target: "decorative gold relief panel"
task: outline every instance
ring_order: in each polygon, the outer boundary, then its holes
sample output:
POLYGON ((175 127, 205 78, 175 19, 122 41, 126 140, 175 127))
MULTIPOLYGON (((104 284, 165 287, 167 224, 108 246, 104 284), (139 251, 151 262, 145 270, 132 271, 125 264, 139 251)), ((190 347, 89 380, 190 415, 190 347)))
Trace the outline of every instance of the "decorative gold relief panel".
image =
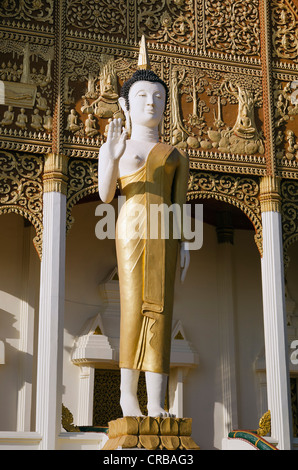
POLYGON ((219 1, 209 0, 205 0, 205 44, 206 50, 214 53, 231 54, 233 58, 248 56, 254 58, 260 58, 260 33, 259 4, 259 0, 223 0, 219 1))
POLYGON ((273 59, 276 63, 281 62, 288 68, 292 68, 293 65, 298 63, 298 41, 297 30, 298 12, 297 3, 293 0, 272 0, 271 5, 271 16, 273 33, 272 36, 272 43, 273 49, 272 51, 273 59))
POLYGON ((222 70, 209 67, 206 63, 198 63, 197 67, 190 67, 179 65, 172 65, 170 71, 170 77, 169 81, 171 97, 170 103, 171 121, 171 133, 172 143, 184 149, 198 149, 202 151, 215 152, 223 154, 246 155, 257 155, 262 156, 264 152, 264 141, 262 129, 262 80, 257 72, 245 73, 240 69, 232 69, 222 67, 222 70))
POLYGON ((158 2, 150 0, 141 0, 136 2, 137 14, 137 21, 136 28, 139 39, 143 33, 149 42, 157 43, 164 47, 169 44, 178 47, 177 51, 183 48, 187 48, 187 50, 194 50, 196 46, 196 36, 197 32, 196 23, 196 8, 197 4, 196 0, 162 0, 158 2))
POLYGON ((76 37, 95 38, 108 41, 110 38, 117 42, 126 42, 129 38, 129 26, 130 22, 129 13, 130 0, 66 0, 66 21, 67 35, 76 37))
POLYGON ((37 31, 44 31, 48 32, 53 30, 54 16, 54 0, 1 0, 0 7, 0 24, 9 27, 21 27, 25 29, 31 29, 37 31))
POLYGON ((297 178, 298 160, 298 76, 291 74, 278 72, 274 73, 273 95, 274 107, 273 122, 275 133, 275 140, 277 167, 282 177, 289 178, 297 178), (296 83, 297 81, 297 91, 295 91, 296 83))
POLYGON ((45 152, 50 148, 51 142, 53 107, 52 97, 53 89, 53 70, 54 48, 53 39, 40 37, 34 38, 19 33, 13 34, 2 31, 0 45, 0 78, 1 82, 0 117, 0 125, 1 147, 3 148, 27 151, 45 152))
POLYGON ((171 96, 165 115, 163 130, 163 140, 186 149, 195 163, 215 169, 214 164, 224 170, 250 172, 261 174, 265 172, 262 102, 262 81, 259 61, 259 20, 257 0, 241 2, 237 1, 211 2, 207 0, 123 0, 119 1, 95 0, 63 0, 64 10, 58 1, 20 1, 14 2, 16 18, 23 17, 34 25, 36 21, 43 23, 46 18, 54 18, 55 32, 42 30, 35 34, 21 23, 20 28, 27 28, 26 34, 4 27, 0 51, 3 58, 0 73, 5 84, 5 103, 0 106, 0 132, 2 148, 41 152, 51 151, 57 140, 52 132, 54 117, 59 124, 59 151, 70 157, 97 158, 99 146, 104 142, 109 119, 122 115, 118 102, 121 85, 137 68, 138 42, 142 34, 146 36, 152 68, 162 76, 169 86, 171 96), (55 82, 54 57, 61 57, 61 102, 58 107, 54 104, 55 92, 59 88, 55 82), (20 97, 22 86, 26 91, 26 99, 20 97))

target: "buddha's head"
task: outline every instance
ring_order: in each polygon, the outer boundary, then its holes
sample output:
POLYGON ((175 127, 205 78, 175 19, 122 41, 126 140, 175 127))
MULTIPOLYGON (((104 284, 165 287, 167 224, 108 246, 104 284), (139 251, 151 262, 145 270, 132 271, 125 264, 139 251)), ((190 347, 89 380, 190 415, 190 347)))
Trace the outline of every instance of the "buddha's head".
POLYGON ((168 90, 167 86, 153 71, 140 69, 135 72, 132 77, 123 84, 120 95, 119 102, 126 116, 126 119, 130 119, 132 127, 134 123, 150 127, 154 127, 159 125, 162 119, 168 95, 168 90))

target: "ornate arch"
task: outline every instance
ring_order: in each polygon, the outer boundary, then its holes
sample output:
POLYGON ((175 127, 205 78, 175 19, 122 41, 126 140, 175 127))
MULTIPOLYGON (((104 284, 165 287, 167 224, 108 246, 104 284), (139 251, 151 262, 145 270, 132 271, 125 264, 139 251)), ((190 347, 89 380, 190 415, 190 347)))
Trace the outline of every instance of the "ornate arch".
POLYGON ((290 263, 289 262, 288 250, 291 245, 298 240, 298 180, 283 180, 281 184, 281 192, 282 202, 281 207, 282 219, 283 241, 284 255, 285 271, 290 263))
POLYGON ((197 172, 193 171, 190 174, 187 196, 188 201, 195 199, 215 199, 233 205, 241 210, 246 215, 253 225, 255 230, 254 239, 260 254, 262 257, 262 241, 263 239, 262 232, 261 209, 259 199, 259 182, 253 178, 245 176, 237 176, 218 173, 197 172))
POLYGON ((34 245, 41 259, 43 226, 42 222, 43 204, 43 186, 42 177, 44 162, 41 156, 26 154, 14 153, 3 150, 0 153, 0 214, 15 213, 23 217, 32 223, 36 231, 36 235, 33 240, 34 245))
POLYGON ((78 158, 69 160, 68 171, 68 179, 67 202, 66 227, 67 233, 74 222, 74 218, 72 215, 72 209, 78 201, 89 195, 94 194, 98 191, 98 165, 97 160, 77 159, 78 158))

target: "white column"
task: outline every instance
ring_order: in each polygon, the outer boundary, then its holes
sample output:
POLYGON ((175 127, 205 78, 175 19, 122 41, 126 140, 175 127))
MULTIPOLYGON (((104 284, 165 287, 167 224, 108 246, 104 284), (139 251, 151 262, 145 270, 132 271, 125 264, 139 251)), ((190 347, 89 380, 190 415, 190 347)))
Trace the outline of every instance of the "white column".
POLYGON ((93 412, 94 390, 94 383, 95 371, 94 367, 88 366, 81 366, 80 370, 79 393, 79 399, 78 414, 76 422, 76 425, 83 426, 93 426, 93 412))
POLYGON ((227 437, 228 433, 233 429, 238 429, 238 419, 236 377, 235 338, 235 327, 234 284, 233 261, 233 230, 231 216, 229 212, 218 213, 217 220, 218 255, 217 272, 218 303, 219 307, 218 311, 219 319, 219 332, 221 379, 222 387, 222 409, 223 437, 227 437))
POLYGON ((41 449, 52 450, 56 448, 56 440, 61 428, 62 398, 62 375, 63 353, 65 272, 65 248, 66 226, 66 192, 59 177, 59 166, 63 164, 63 157, 52 153, 47 159, 44 176, 43 221, 43 239, 41 269, 40 290, 39 325, 38 352, 37 387, 36 424, 36 431, 42 435, 41 449))
POLYGON ((261 263, 262 273, 263 305, 265 349, 268 407, 271 413, 271 436, 278 441, 278 449, 287 450, 291 448, 292 436, 292 424, 288 361, 288 351, 286 335, 286 319, 283 252, 281 214, 279 209, 278 192, 278 185, 275 179, 266 176, 261 183, 261 196, 263 239, 263 254, 261 263))
POLYGON ((184 416, 183 411, 184 413, 183 406, 183 391, 184 381, 186 376, 188 372, 188 368, 182 367, 175 367, 170 370, 168 389, 169 397, 169 408, 170 406, 169 412, 177 418, 183 418, 184 416))
POLYGON ((271 434, 278 442, 278 448, 285 450, 291 448, 291 430, 292 424, 288 366, 288 350, 286 338, 286 318, 284 284, 283 256, 281 222, 281 213, 271 211, 262 213, 263 235, 263 255, 261 264, 262 268, 263 306, 266 364, 267 391, 268 401, 268 407, 271 413, 271 434))

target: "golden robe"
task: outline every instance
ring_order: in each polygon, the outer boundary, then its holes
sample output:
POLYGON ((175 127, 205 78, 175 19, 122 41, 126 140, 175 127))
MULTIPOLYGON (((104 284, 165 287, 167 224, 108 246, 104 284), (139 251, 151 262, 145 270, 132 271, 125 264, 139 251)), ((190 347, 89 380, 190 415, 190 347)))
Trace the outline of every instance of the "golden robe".
MULTIPOLYGON (((150 226, 150 208, 152 204, 160 205, 165 204, 169 207, 173 204, 179 204, 182 213, 182 207, 186 200, 188 177, 188 158, 176 148, 158 142, 147 156, 146 164, 133 173, 117 179, 121 193, 126 199, 119 212, 116 230, 116 246, 120 291, 121 318, 120 327, 120 352, 119 367, 168 374, 169 370, 171 342, 173 299, 178 246, 179 240, 173 234, 173 224, 169 225, 169 237, 151 237, 150 226)), ((183 227, 181 240, 183 240, 183 227)))

